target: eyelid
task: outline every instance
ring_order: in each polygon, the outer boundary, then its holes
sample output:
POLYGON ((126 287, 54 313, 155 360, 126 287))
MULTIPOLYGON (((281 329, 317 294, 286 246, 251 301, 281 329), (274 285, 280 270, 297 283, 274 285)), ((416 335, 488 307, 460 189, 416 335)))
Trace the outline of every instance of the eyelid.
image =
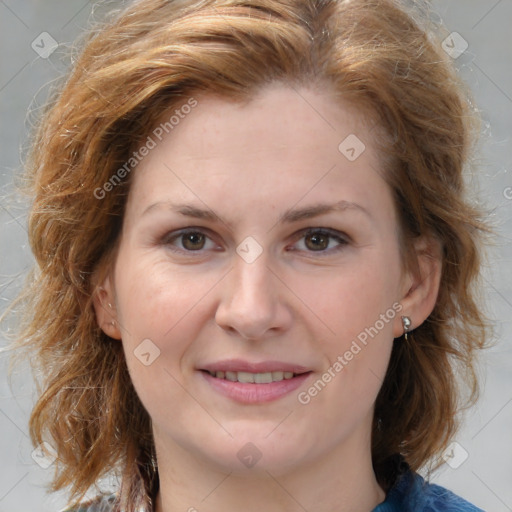
POLYGON ((347 242, 351 239, 346 233, 332 228, 323 227, 319 226, 320 227, 311 227, 305 228, 299 231, 296 235, 306 235, 310 233, 319 233, 317 232, 323 233, 347 242))

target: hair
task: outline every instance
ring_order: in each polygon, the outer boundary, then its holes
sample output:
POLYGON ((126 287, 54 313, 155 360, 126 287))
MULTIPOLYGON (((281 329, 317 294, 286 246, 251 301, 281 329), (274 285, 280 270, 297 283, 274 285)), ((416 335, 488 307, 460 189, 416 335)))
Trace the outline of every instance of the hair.
POLYGON ((96 482, 112 472, 123 477, 118 506, 127 512, 149 505, 158 484, 150 417, 141 403, 129 377, 121 343, 112 341, 98 326, 92 301, 101 275, 107 274, 113 261, 133 172, 119 173, 165 113, 209 92, 231 101, 248 101, 265 86, 278 82, 294 87, 328 87, 374 121, 385 134, 378 147, 398 213, 404 264, 414 265, 414 241, 421 237, 435 237, 442 249, 442 274, 436 306, 426 321, 415 329, 407 342, 402 338, 395 341, 388 370, 376 402, 371 447, 375 475, 386 489, 392 484, 388 462, 399 453, 414 471, 436 462, 458 428, 458 412, 476 401, 478 390, 475 355, 488 340, 487 326, 477 300, 482 235, 487 229, 482 213, 466 196, 463 173, 469 164, 478 126, 471 99, 437 40, 403 6, 392 0, 140 0, 91 32, 66 81, 51 101, 34 136, 26 171, 32 203, 29 215, 29 240, 37 263, 19 300, 24 309, 16 346, 30 356, 41 393, 30 417, 30 434, 35 445, 47 440, 58 453, 51 490, 66 489, 75 505, 96 482))

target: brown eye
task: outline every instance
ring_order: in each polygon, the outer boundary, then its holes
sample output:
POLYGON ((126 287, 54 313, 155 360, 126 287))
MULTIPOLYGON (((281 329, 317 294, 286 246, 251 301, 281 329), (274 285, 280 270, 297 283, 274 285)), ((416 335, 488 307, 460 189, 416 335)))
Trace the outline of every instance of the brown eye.
POLYGON ((201 230, 191 229, 177 231, 168 233, 160 239, 160 243, 175 252, 186 254, 197 253, 198 255, 202 254, 206 251, 219 250, 219 248, 208 234, 201 230))
POLYGON ((302 231, 292 251, 299 251, 309 253, 315 252, 319 255, 329 255, 344 249, 350 242, 350 238, 342 232, 328 228, 309 228, 309 229, 302 231))
POLYGON ((196 250, 200 250, 204 248, 206 238, 203 233, 195 232, 190 232, 181 235, 182 242, 182 246, 187 250, 193 251, 196 250))
POLYGON ((305 238, 305 244, 307 248, 313 251, 320 251, 324 250, 328 248, 330 239, 330 235, 320 232, 314 232, 306 235, 305 238))

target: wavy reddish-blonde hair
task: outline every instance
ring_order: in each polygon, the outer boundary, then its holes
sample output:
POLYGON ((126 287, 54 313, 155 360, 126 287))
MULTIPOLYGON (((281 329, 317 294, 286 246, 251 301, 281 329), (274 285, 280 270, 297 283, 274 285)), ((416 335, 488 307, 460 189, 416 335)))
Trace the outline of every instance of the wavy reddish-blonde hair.
POLYGON ((249 100, 259 89, 276 80, 293 86, 327 85, 377 123, 384 135, 379 146, 399 215, 405 265, 414 262, 413 238, 434 235, 442 246, 443 266, 439 296, 431 316, 413 332, 413 340, 395 342, 389 368, 375 406, 372 451, 376 476, 386 489, 392 482, 387 463, 394 454, 401 453, 414 470, 436 460, 456 430, 458 409, 478 396, 474 356, 487 339, 485 321, 474 299, 480 264, 479 240, 486 227, 479 212, 465 197, 463 178, 473 140, 475 112, 441 45, 431 39, 414 18, 392 0, 140 0, 91 33, 67 80, 46 111, 34 140, 27 172, 33 203, 29 218, 29 237, 37 265, 20 300, 26 308, 17 346, 30 354, 42 392, 30 419, 30 432, 35 445, 47 440, 58 453, 52 490, 68 488, 75 504, 100 478, 113 471, 123 476, 119 502, 124 511, 133 512, 151 502, 157 483, 158 469, 152 464, 153 444, 150 419, 131 384, 121 344, 112 342, 97 325, 92 302, 99 281, 92 278, 108 271, 118 241, 131 174, 98 199, 98 191, 126 162, 165 110, 184 104, 189 97, 208 90, 232 101, 249 100), (463 395, 459 381, 470 391, 463 395))

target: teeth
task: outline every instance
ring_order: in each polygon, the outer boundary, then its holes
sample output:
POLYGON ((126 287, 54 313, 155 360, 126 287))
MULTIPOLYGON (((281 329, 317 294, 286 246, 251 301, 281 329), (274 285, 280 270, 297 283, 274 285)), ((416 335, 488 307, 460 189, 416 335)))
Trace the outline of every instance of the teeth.
POLYGON ((246 372, 238 372, 238 381, 244 383, 254 383, 254 374, 253 374, 246 372))
POLYGON ((260 384, 269 383, 273 382, 273 377, 271 372, 266 372, 268 373, 260 373, 254 374, 254 382, 260 384))
POLYGON ((262 384, 281 381, 285 379, 287 380, 293 378, 294 374, 293 372, 288 372, 278 371, 261 373, 239 372, 225 371, 227 372, 220 371, 215 372, 209 372, 212 376, 234 382, 249 383, 255 383, 262 384))
POLYGON ((272 380, 275 381, 280 381, 284 379, 284 372, 278 371, 274 372, 272 372, 272 380))

